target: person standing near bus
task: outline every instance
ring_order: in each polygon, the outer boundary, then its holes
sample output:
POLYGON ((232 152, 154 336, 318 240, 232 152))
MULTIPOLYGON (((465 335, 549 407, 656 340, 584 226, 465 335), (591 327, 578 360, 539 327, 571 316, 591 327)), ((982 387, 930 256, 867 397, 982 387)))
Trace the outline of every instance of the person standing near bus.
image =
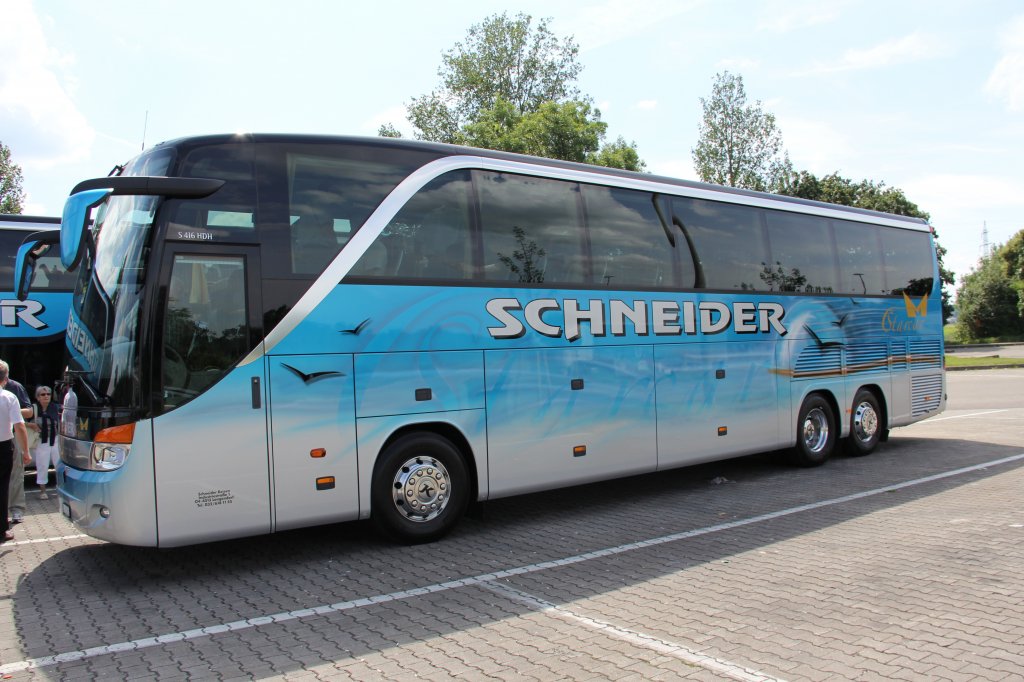
MULTIPOLYGON (((6 509, 8 505, 9 480, 11 476, 16 456, 15 441, 24 455, 18 457, 21 471, 28 458, 28 439, 19 399, 11 392, 6 389, 9 378, 9 366, 0 359, 0 412, 0 508, 6 509), (9 433, 11 437, 4 438, 9 433)), ((13 535, 8 522, 7 514, 0 514, 0 529, 3 533, 1 542, 13 540, 13 535)))
MULTIPOLYGON (((23 522, 26 505, 24 482, 24 465, 31 462, 31 455, 27 447, 27 438, 23 448, 21 441, 15 440, 15 452, 8 490, 8 512, 13 523, 17 524, 23 522)), ((15 396, 20 405, 20 413, 23 421, 32 417, 32 404, 24 387, 18 382, 9 378, 9 365, 3 363, 6 370, 6 384, 4 388, 15 396)))
POLYGON ((48 499, 46 488, 48 481, 48 471, 51 465, 56 467, 58 456, 58 449, 56 443, 57 430, 60 416, 57 407, 52 400, 52 390, 46 386, 38 386, 35 392, 37 408, 34 412, 34 423, 27 427, 40 430, 40 442, 32 451, 32 456, 35 462, 36 472, 36 482, 40 491, 39 499, 44 500, 48 499))

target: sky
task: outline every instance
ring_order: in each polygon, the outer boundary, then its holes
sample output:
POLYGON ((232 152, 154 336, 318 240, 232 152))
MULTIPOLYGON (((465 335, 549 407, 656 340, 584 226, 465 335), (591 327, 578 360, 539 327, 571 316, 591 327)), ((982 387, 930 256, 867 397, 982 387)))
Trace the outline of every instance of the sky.
POLYGON ((68 192, 78 181, 100 176, 157 142, 195 134, 254 132, 372 135, 386 122, 411 137, 404 106, 437 87, 442 54, 464 39, 469 27, 502 12, 548 19, 555 35, 574 37, 583 69, 577 86, 599 107, 610 141, 620 136, 634 143, 651 173, 696 180, 692 158, 702 113, 701 98, 709 98, 715 75, 724 71, 743 76, 748 101, 774 114, 793 167, 821 176, 834 172, 856 181, 866 179, 899 188, 929 216, 958 281, 980 260, 984 243, 1001 244, 1024 227, 1024 6, 1020 0, 707 0, 493 0, 371 3, 323 1, 139 0, 4 0, 0 66, 0 137, 23 172, 26 214, 59 215, 68 192))

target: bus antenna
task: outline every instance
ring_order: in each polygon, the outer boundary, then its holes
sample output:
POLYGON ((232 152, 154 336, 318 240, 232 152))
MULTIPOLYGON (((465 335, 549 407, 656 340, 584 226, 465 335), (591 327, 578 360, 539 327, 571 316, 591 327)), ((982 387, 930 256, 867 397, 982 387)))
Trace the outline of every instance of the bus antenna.
POLYGON ((144 151, 145 147, 145 140, 148 124, 148 110, 146 110, 144 120, 144 127, 143 131, 141 149, 140 151, 144 151))

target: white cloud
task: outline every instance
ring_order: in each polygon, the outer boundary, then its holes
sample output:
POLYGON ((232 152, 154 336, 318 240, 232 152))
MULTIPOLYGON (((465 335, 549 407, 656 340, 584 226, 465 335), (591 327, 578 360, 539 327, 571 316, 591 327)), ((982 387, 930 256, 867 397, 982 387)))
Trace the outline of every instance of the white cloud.
POLYGON ((635 108, 642 110, 652 110, 656 109, 658 104, 657 100, 641 100, 635 104, 635 108))
POLYGON ((643 32, 649 27, 675 15, 686 13, 705 3, 705 0, 691 0, 684 2, 677 0, 606 0, 602 3, 586 9, 575 17, 569 34, 574 36, 582 51, 593 50, 634 36, 643 32))
POLYGON ((766 31, 784 33, 803 28, 830 23, 839 18, 841 11, 848 3, 839 1, 825 2, 818 0, 812 0, 805 2, 793 2, 793 0, 783 0, 768 3, 763 10, 757 24, 757 29, 766 31))
POLYGON ((951 212, 980 207, 1024 207, 1024 194, 1019 186, 1014 180, 999 176, 947 174, 937 174, 922 177, 903 184, 902 188, 907 196, 913 196, 915 202, 932 210, 932 206, 941 206, 942 210, 951 212))
POLYGON ((692 159, 668 159, 664 160, 648 160, 648 169, 652 174, 680 179, 695 180, 699 179, 692 162, 692 159))
POLYGON ((396 105, 375 114, 360 125, 360 133, 370 135, 376 135, 382 125, 391 124, 406 137, 412 137, 412 127, 408 122, 406 118, 407 112, 405 106, 401 105, 396 105))
POLYGON ((942 41, 931 35, 915 32, 908 35, 881 43, 868 48, 847 50, 839 60, 826 63, 817 63, 803 73, 829 73, 873 69, 934 58, 942 53, 942 41))
POLYGON ((745 58, 725 58, 717 62, 716 67, 716 71, 727 70, 739 73, 749 73, 757 70, 760 66, 760 62, 756 60, 745 58))
POLYGON ((48 45, 39 20, 31 3, 26 0, 14 0, 4 4, 5 35, 0 44, 0 130, 5 144, 11 148, 16 162, 21 166, 46 169, 55 165, 83 159, 88 155, 96 133, 77 108, 67 89, 67 80, 61 78, 61 72, 72 60, 48 45))
POLYGON ((1010 25, 1003 33, 1000 41, 1003 55, 994 68, 985 85, 986 92, 1004 100, 1011 111, 1024 111, 1024 14, 1013 20, 1010 25))
POLYGON ((777 124, 784 140, 784 145, 795 167, 808 170, 816 174, 828 174, 844 166, 854 152, 854 148, 847 136, 828 123, 820 121, 790 117, 777 116, 777 124))

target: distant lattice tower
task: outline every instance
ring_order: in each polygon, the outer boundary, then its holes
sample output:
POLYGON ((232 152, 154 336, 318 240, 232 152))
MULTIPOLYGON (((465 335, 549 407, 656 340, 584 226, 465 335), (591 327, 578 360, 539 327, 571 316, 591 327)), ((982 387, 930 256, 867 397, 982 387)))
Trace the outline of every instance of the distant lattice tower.
POLYGON ((990 258, 992 249, 990 244, 989 239, 987 227, 987 222, 983 222, 982 239, 982 258, 985 259, 990 258))

